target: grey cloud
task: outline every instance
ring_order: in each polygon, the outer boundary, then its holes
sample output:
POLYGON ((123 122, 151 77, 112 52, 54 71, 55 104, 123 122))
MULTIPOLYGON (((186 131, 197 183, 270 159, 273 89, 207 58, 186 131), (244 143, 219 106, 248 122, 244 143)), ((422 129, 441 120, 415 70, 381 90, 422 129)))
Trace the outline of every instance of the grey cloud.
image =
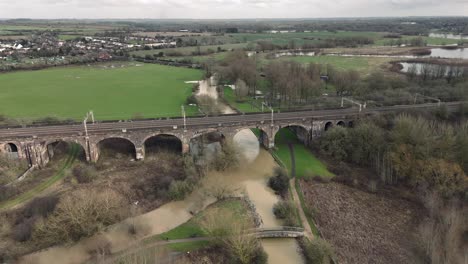
POLYGON ((468 15, 468 0, 32 0, 12 1, 0 0, 0 18, 30 17, 35 18, 168 18, 226 18, 303 17, 376 16, 439 15, 468 15))

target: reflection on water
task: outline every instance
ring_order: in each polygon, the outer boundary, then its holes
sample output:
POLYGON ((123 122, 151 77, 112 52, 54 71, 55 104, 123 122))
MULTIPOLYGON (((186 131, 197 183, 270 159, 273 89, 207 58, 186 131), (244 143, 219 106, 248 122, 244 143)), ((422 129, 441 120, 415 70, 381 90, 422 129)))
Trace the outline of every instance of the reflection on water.
POLYGON ((274 54, 275 58, 277 58, 285 56, 315 56, 315 52, 308 52, 292 51, 289 51, 285 52, 279 52, 274 54))
POLYGON ((253 162, 258 155, 259 155, 260 147, 259 141, 253 132, 249 129, 244 129, 239 132, 234 136, 233 140, 239 150, 239 151, 248 162, 253 162))
POLYGON ((435 33, 431 33, 430 32, 429 37, 441 38, 452 39, 457 39, 461 40, 464 39, 468 39, 468 35, 455 35, 450 33, 450 34, 435 33))
POLYGON ((459 59, 468 59, 468 49, 460 48, 451 49, 437 48, 431 48, 431 55, 424 55, 420 56, 416 55, 384 55, 362 54, 329 54, 325 56, 329 56, 352 57, 364 57, 387 58, 436 58, 459 59))
POLYGON ((448 49, 438 48, 435 48, 431 49, 431 55, 428 57, 437 58, 449 58, 464 59, 468 59, 468 49, 462 49, 464 48, 456 49, 448 49))

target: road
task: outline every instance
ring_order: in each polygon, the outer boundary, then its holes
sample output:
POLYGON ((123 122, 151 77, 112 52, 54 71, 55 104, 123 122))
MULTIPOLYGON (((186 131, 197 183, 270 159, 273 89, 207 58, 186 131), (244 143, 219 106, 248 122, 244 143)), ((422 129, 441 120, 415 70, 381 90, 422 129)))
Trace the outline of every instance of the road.
MULTIPOLYGON (((352 108, 329 110, 305 111, 274 113, 274 121, 300 120, 303 119, 323 119, 363 114, 371 114, 420 109, 433 109, 439 106, 436 102, 427 104, 407 105, 401 105, 366 109, 360 113, 358 109, 352 108)), ((123 129, 131 130, 148 129, 167 129, 182 128, 184 124, 184 120, 179 117, 174 119, 167 119, 113 122, 100 122, 93 124, 88 124, 88 134, 120 131, 123 129)), ((41 136, 56 135, 80 135, 84 134, 84 128, 83 124, 77 123, 78 124, 66 125, 36 126, 16 128, 4 128, 0 129, 0 138, 11 138, 41 136)), ((195 117, 187 118, 186 123, 187 129, 200 127, 227 126, 242 123, 266 122, 271 122, 271 113, 258 113, 260 114, 238 115, 228 115, 212 117, 195 117)), ((460 106, 463 102, 451 102, 447 103, 443 103, 449 110, 453 110, 460 106)))

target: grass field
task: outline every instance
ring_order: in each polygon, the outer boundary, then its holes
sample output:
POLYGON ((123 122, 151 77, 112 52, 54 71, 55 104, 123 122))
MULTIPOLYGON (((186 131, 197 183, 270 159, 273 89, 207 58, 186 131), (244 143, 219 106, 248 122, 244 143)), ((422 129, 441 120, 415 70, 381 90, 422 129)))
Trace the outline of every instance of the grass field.
MULTIPOLYGON (((257 108, 253 106, 247 102, 238 102, 235 94, 233 90, 229 87, 224 87, 224 99, 233 107, 240 111, 245 113, 254 112, 260 112, 260 109, 257 108)), ((246 100, 254 100, 250 98, 249 98, 246 100)))
POLYGON ((270 41, 274 44, 281 45, 287 44, 292 40, 299 45, 306 43, 313 43, 323 39, 336 38, 341 38, 361 36, 368 37, 376 40, 381 37, 381 33, 371 32, 356 32, 342 31, 334 32, 322 31, 317 32, 308 32, 286 33, 247 33, 231 34, 231 36, 238 41, 243 42, 254 42, 262 40, 265 41, 270 41))
POLYGON ((355 70, 362 74, 367 74, 373 71, 380 69, 380 66, 385 64, 396 58, 367 57, 359 57, 327 56, 289 56, 287 57, 282 57, 279 59, 286 60, 291 60, 302 63, 316 63, 325 65, 329 64, 333 66, 339 70, 355 70))
POLYGON ((301 143, 297 138, 295 134, 288 129, 282 128, 277 134, 275 140, 275 146, 276 148, 275 153, 278 157, 288 169, 290 173, 292 168, 291 164, 291 160, 290 151, 288 146, 288 142, 293 143, 296 162, 296 176, 299 178, 308 178, 316 176, 327 178, 330 178, 334 176, 334 174, 330 172, 322 162, 316 158, 314 154, 301 143))
POLYGON ((143 56, 148 54, 152 55, 157 54, 160 52, 168 53, 173 52, 171 53, 177 52, 181 54, 183 56, 188 56, 193 54, 193 52, 197 52, 199 48, 201 52, 205 52, 210 49, 216 52, 218 48, 219 47, 224 50, 239 49, 244 48, 249 44, 245 43, 238 43, 234 44, 214 45, 212 45, 195 47, 193 46, 187 47, 169 48, 161 49, 145 50, 135 51, 130 54, 134 54, 139 56, 143 56))
MULTIPOLYGON (((187 81, 198 80, 202 77, 202 72, 198 70, 149 64, 119 63, 112 64, 116 67, 110 68, 111 64, 101 64, 90 66, 51 68, 46 70, 17 72, 0 75, 0 113, 9 117, 30 119, 48 116, 81 119, 88 110, 94 110, 96 118, 100 120, 111 119, 128 119, 137 114, 143 117, 164 117, 181 116, 181 105, 185 104, 186 98, 191 95, 192 85, 183 83, 187 81)), ((187 114, 194 115, 198 112, 196 107, 186 107, 187 114)))

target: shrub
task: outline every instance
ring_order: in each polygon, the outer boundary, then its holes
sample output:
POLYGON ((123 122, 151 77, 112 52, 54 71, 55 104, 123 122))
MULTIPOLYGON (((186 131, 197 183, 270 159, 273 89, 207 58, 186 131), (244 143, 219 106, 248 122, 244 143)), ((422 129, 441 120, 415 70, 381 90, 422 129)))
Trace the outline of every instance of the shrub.
POLYGON ((13 239, 19 242, 23 242, 27 241, 31 238, 33 227, 35 222, 35 218, 30 218, 13 227, 12 233, 13 239))
POLYGON ((33 200, 26 205, 23 211, 23 215, 28 218, 35 216, 40 216, 45 217, 49 215, 49 214, 53 212, 59 200, 59 198, 55 196, 47 196, 45 197, 41 197, 33 199, 33 200))
POLYGON ((188 194, 193 190, 192 186, 194 186, 190 184, 186 181, 172 181, 172 182, 169 188, 168 194, 171 200, 181 200, 185 198, 187 194, 188 194))
POLYGON ((13 186, 0 186, 0 201, 4 201, 9 199, 19 193, 17 188, 13 186))
POLYGON ((37 225, 33 233, 33 237, 39 242, 50 244, 55 244, 70 241, 77 241, 83 237, 87 237, 101 230, 105 227, 121 220, 128 215, 128 207, 125 198, 119 193, 113 190, 91 189, 80 189, 61 199, 53 213, 37 225))
POLYGON ((328 264, 333 263, 334 252, 332 246, 326 241, 318 237, 311 241, 305 240, 302 241, 303 253, 307 264, 328 264))
POLYGON ((72 171, 73 175, 78 182, 79 183, 88 183, 92 181, 96 176, 96 169, 90 166, 84 165, 85 164, 81 164, 72 169, 74 170, 72 171))
POLYGON ((294 205, 290 202, 284 201, 280 201, 275 204, 273 208, 273 212, 278 219, 283 219, 284 221, 284 225, 289 226, 297 226, 297 220, 296 213, 294 205))
POLYGON ((289 178, 287 175, 286 171, 285 171, 281 168, 276 168, 274 172, 274 176, 269 179, 269 187, 273 189, 274 191, 283 196, 286 194, 289 188, 289 178))

